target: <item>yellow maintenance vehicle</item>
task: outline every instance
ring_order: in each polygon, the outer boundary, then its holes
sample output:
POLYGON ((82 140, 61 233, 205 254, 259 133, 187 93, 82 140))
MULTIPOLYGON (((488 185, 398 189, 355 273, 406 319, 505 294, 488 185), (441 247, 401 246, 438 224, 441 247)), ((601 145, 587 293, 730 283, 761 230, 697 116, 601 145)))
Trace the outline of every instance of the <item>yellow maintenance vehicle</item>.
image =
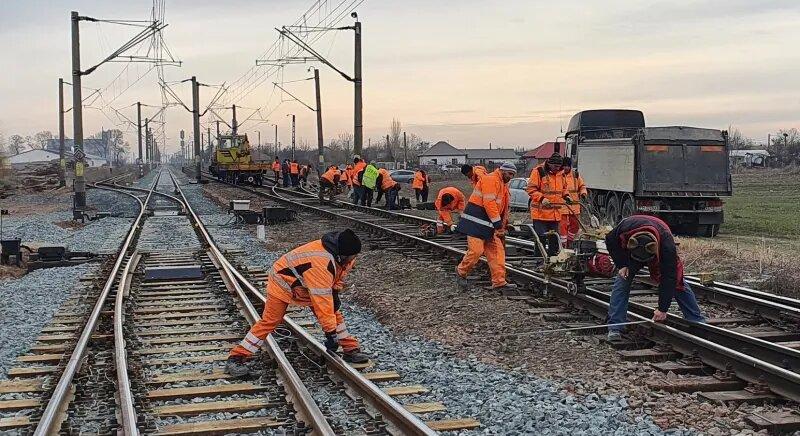
POLYGON ((209 171, 220 180, 232 183, 249 183, 260 186, 267 171, 271 171, 271 162, 263 161, 255 161, 251 153, 251 148, 246 134, 244 135, 220 135, 219 144, 213 155, 209 171))

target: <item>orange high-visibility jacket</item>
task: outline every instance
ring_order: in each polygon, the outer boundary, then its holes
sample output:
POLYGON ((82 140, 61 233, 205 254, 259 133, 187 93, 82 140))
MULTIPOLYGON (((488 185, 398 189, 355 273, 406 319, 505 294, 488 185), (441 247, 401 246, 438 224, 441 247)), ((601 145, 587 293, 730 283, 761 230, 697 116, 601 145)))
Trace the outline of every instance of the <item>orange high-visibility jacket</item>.
POLYGON ((277 162, 273 162, 271 167, 274 172, 279 173, 281 169, 281 165, 280 163, 276 161, 277 162))
POLYGON ((440 190, 435 201, 435 207, 439 214, 439 222, 451 226, 453 223, 451 212, 457 212, 462 213, 466 204, 465 196, 460 190, 454 187, 446 187, 440 190), (442 199, 445 194, 449 194, 453 196, 453 201, 446 206, 442 206, 442 199))
POLYGON ((352 184, 351 180, 352 174, 352 167, 349 165, 347 165, 344 171, 341 171, 340 181, 345 183, 346 185, 351 186, 352 184))
POLYGON ((412 188, 416 190, 416 189, 423 190, 428 183, 429 185, 429 178, 426 173, 424 177, 421 171, 417 171, 414 176, 412 184, 412 188))
POLYGON ((295 162, 291 162, 290 165, 290 174, 299 174, 299 164, 295 162))
POLYGON ((340 172, 338 168, 332 165, 326 172, 322 174, 321 178, 326 180, 333 184, 338 184, 340 176, 340 172))
POLYGON ((337 324, 334 307, 333 292, 342 290, 345 276, 352 269, 354 262, 344 265, 338 265, 332 254, 325 249, 321 239, 305 244, 285 254, 274 263, 269 275, 267 286, 267 293, 269 298, 276 298, 288 304, 312 307, 314 313, 321 325, 324 332, 335 332, 337 324))
POLYGON ((381 191, 385 192, 396 187, 398 183, 392 179, 388 171, 384 168, 379 168, 379 174, 381 177, 381 188, 380 186, 381 191))
POLYGON ((510 196, 507 184, 503 182, 502 175, 499 169, 480 178, 471 195, 459 221, 457 232, 486 240, 493 238, 494 230, 505 228, 508 222, 510 196))
POLYGON ((359 180, 358 179, 358 174, 365 169, 367 165, 365 161, 362 160, 360 161, 354 165, 352 175, 352 184, 355 185, 360 186, 361 184, 359 180))
POLYGON ((562 210, 562 215, 570 215, 574 214, 579 216, 581 211, 581 207, 578 201, 581 197, 587 196, 588 192, 582 176, 575 170, 573 169, 568 172, 562 172, 562 176, 564 179, 564 186, 573 202, 573 204, 565 206, 562 210))
POLYGON ((564 197, 567 193, 564 181, 564 177, 560 171, 554 175, 548 173, 544 164, 535 167, 531 173, 526 190, 531 198, 531 216, 533 220, 546 221, 561 221, 561 207, 565 202, 564 197), (546 197, 551 203, 548 207, 541 204, 546 197))
POLYGON ((477 165, 473 167, 473 174, 471 178, 470 179, 471 184, 475 187, 480 177, 484 176, 488 173, 485 167, 477 165))

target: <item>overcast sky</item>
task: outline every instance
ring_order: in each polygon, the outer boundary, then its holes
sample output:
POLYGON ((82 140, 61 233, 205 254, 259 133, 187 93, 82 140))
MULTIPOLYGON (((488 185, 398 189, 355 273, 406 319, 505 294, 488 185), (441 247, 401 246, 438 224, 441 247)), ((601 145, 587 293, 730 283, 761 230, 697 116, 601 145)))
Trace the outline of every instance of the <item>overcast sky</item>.
MULTIPOLYGON (((649 125, 681 124, 717 128, 738 127, 746 135, 763 142, 769 132, 800 125, 800 2, 793 0, 621 1, 467 0, 434 2, 427 0, 384 1, 367 0, 356 9, 363 24, 365 137, 375 141, 385 135, 393 117, 401 121, 405 129, 431 142, 445 140, 458 147, 533 146, 556 137, 574 111, 595 108, 630 108, 643 110, 649 125)), ((4 0, 0 2, 0 43, 5 51, 0 59, 0 130, 6 137, 15 133, 32 134, 40 130, 57 131, 57 78, 70 79, 70 10, 96 18, 148 19, 151 0, 108 1, 94 0, 4 0)), ((196 75, 201 82, 213 85, 232 82, 255 65, 255 61, 277 38, 275 27, 292 23, 314 3, 309 0, 166 0, 166 42, 183 67, 165 67, 167 81, 177 81, 196 75)), ((161 104, 155 71, 147 64, 130 65, 108 63, 83 79, 85 88, 102 88, 102 95, 83 111, 87 134, 119 124, 115 109, 135 121, 134 103, 161 104)), ((240 121, 259 108, 270 121, 258 123, 254 116, 241 127, 255 142, 260 129, 263 142, 272 141, 276 121, 281 143, 290 139, 290 113, 297 114, 297 136, 315 142, 314 114, 304 107, 274 92, 271 78, 241 98, 240 121)), ((353 85, 325 66, 320 66, 325 138, 352 130, 353 85)), ((81 26, 83 68, 93 65, 132 36, 136 28, 85 22, 81 26)), ((326 33, 314 46, 347 74, 352 73, 352 31, 326 33)), ((169 146, 174 149, 180 129, 191 130, 191 115, 177 106, 168 110, 165 129, 169 146)), ((313 82, 301 81, 284 85, 303 100, 313 103, 313 82)), ((285 68, 284 82, 309 77, 305 65, 285 68)), ((188 84, 174 84, 177 95, 189 105, 191 93, 188 84)), ((217 90, 201 87, 201 109, 217 90)), ((72 136, 72 120, 67 116, 67 136, 72 136)))

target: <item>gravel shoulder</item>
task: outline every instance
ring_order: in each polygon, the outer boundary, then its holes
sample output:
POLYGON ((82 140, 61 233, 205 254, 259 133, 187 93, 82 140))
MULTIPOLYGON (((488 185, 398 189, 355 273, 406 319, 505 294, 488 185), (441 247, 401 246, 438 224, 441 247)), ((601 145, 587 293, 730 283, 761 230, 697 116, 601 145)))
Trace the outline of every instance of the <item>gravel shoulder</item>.
MULTIPOLYGON (((361 338, 364 350, 375 357, 380 369, 395 369, 403 375, 405 383, 422 383, 433 390, 424 400, 443 401, 453 416, 478 418, 484 425, 481 429, 463 434, 661 434, 664 427, 674 434, 691 434, 697 429, 714 427, 720 418, 726 429, 743 428, 732 416, 717 417, 714 405, 709 412, 692 396, 649 392, 643 385, 655 376, 645 365, 621 363, 612 350, 593 337, 556 336, 508 344, 498 339, 506 332, 533 330, 546 323, 527 314, 523 305, 491 295, 463 294, 456 288, 451 270, 384 250, 373 243, 368 243, 348 281, 358 285, 343 295, 350 332, 361 338)), ((273 259, 299 244, 320 236, 337 226, 329 221, 301 214, 300 220, 292 224, 267 227, 267 241, 262 242, 253 238, 254 228, 233 228, 219 225, 224 216, 218 212, 203 217, 215 239, 226 244, 238 245, 251 265, 268 269, 273 259)), ((196 197, 201 190, 218 204, 226 204, 229 199, 247 197, 244 193, 214 183, 201 188, 189 185, 185 189, 192 202, 211 212, 210 200, 196 197)), ((251 197, 251 208, 258 209, 264 204, 263 200, 251 197)))

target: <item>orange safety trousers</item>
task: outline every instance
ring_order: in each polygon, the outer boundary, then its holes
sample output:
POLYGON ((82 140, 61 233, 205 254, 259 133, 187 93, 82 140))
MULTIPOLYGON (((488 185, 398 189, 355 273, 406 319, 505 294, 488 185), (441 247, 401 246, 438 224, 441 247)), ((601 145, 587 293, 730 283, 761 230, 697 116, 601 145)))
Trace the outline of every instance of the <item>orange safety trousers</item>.
POLYGON ((559 233, 563 240, 566 241, 566 247, 571 248, 573 242, 580 228, 578 217, 573 214, 563 214, 559 223, 559 233))
MULTIPOLYGON (((250 357, 261 348, 268 335, 274 331, 276 327, 282 323, 289 304, 277 298, 268 296, 261 319, 256 322, 250 329, 244 339, 231 350, 229 356, 241 356, 246 358, 250 357)), ((356 338, 349 334, 341 310, 335 312, 337 326, 336 327, 337 336, 339 343, 345 352, 351 351, 359 348, 359 344, 356 338)))
POLYGON ((502 240, 494 235, 489 240, 485 240, 475 237, 467 236, 467 241, 468 245, 467 252, 457 267, 457 272, 460 277, 465 278, 474 268, 478 263, 482 254, 486 257, 489 267, 491 276, 492 286, 496 288, 506 285, 505 248, 502 240))

